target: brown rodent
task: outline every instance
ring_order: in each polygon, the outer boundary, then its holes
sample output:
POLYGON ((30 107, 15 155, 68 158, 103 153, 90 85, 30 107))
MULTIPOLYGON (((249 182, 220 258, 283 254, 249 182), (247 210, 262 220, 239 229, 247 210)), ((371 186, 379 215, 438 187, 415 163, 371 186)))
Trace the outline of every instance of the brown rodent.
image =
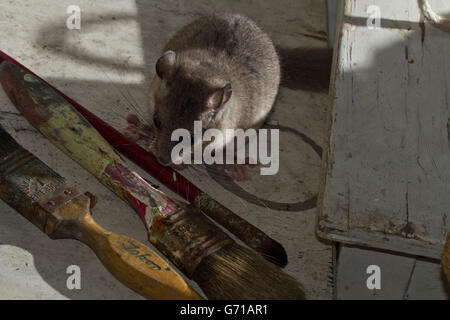
POLYGON ((150 87, 150 117, 155 129, 153 133, 155 140, 152 150, 163 165, 171 165, 171 150, 179 141, 171 141, 171 134, 175 129, 184 128, 192 133, 195 119, 202 121, 202 129, 215 128, 220 130, 256 128, 263 124, 272 107, 277 94, 280 80, 280 66, 279 59, 272 41, 253 21, 243 15, 220 13, 202 17, 180 29, 167 44, 156 64, 156 73, 150 87))

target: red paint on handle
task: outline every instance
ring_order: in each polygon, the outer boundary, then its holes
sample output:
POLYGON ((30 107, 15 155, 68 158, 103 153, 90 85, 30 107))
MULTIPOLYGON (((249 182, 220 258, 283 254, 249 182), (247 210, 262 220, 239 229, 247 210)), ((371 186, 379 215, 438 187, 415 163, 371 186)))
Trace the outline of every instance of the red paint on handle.
MULTIPOLYGON (((214 201, 185 178, 169 167, 164 167, 160 165, 154 156, 135 143, 124 137, 123 135, 80 105, 27 68, 4 53, 0 50, 0 63, 5 60, 9 61, 21 67, 43 81, 48 85, 55 90, 80 113, 84 116, 115 149, 126 156, 143 169, 170 189, 191 203, 195 204, 197 199, 201 200, 200 196, 213 201, 208 203, 213 205, 214 209, 207 210, 207 215, 225 227, 236 236, 242 240, 248 245, 257 251, 263 253, 271 261, 281 266, 287 265, 287 257, 284 248, 277 242, 269 237, 261 231, 227 209, 214 201)), ((147 228, 151 222, 146 217, 146 209, 148 205, 137 199, 129 193, 123 193, 125 200, 138 212, 147 228)), ((173 199, 166 199, 160 203, 170 203, 177 207, 177 201, 173 199)), ((168 212, 172 210, 170 205, 168 206, 162 206, 161 212, 168 212)), ((132 117, 127 119, 132 125, 136 119, 132 117)), ((145 183, 150 189, 152 187, 146 183, 145 183)))
POLYGON ((104 173, 119 187, 117 189, 119 194, 123 195, 126 199, 139 214, 142 219, 147 226, 147 222, 148 218, 152 219, 154 217, 146 217, 147 213, 147 208, 158 208, 158 211, 164 215, 168 215, 178 210, 178 208, 173 199, 166 195, 159 192, 139 176, 120 163, 110 163, 105 169, 104 173), (143 201, 139 200, 140 197, 143 201))
POLYGON ((169 167, 165 167, 159 164, 155 157, 151 154, 135 143, 126 138, 122 134, 92 113, 40 77, 24 66, 0 50, 0 64, 4 59, 20 66, 43 81, 55 90, 71 104, 84 116, 115 149, 133 161, 137 165, 142 168, 163 184, 189 202, 193 203, 197 197, 201 194, 200 190, 188 180, 169 167))

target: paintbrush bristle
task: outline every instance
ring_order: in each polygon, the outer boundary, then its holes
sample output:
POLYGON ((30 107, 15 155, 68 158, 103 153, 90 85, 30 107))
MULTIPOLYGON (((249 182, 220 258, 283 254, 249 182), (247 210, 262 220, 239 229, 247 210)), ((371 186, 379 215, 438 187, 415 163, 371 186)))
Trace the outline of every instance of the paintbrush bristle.
POLYGON ((227 246, 203 259, 194 273, 193 278, 200 286, 209 299, 230 300, 305 300, 305 294, 302 285, 293 278, 252 250, 234 243, 231 245, 227 246))
POLYGON ((21 147, 4 129, 1 125, 0 127, 0 142, 1 140, 0 147, 0 160, 5 157, 9 155, 15 151, 22 148, 21 147))

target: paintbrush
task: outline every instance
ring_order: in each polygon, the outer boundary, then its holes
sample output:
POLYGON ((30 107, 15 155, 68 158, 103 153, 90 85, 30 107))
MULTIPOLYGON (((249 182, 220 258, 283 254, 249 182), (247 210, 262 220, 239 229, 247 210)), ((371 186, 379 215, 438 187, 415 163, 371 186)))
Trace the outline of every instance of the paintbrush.
MULTIPOLYGON (((218 202, 206 193, 197 188, 195 185, 171 168, 160 165, 154 156, 135 143, 125 137, 112 127, 66 95, 47 83, 51 87, 56 90, 59 94, 77 109, 102 135, 115 149, 142 168, 148 173, 167 187, 191 203, 199 208, 209 217, 220 224, 251 248, 260 253, 265 258, 281 267, 285 267, 288 262, 286 251, 280 243, 271 238, 265 233, 218 202)), ((39 77, 10 57, 4 53, 0 51, 0 63, 4 60, 15 63, 39 78, 39 77)))
POLYGON ((128 287, 146 298, 155 299, 202 299, 184 280, 180 275, 152 250, 143 244, 132 238, 105 230, 93 220, 89 210, 96 202, 94 196, 88 193, 83 194, 76 188, 68 186, 63 178, 32 154, 23 148, 0 126, 0 197, 44 232, 52 239, 70 238, 78 240, 89 246, 96 254, 107 269, 120 281, 128 287))
POLYGON ((173 199, 153 187, 138 175, 130 170, 122 159, 86 119, 53 89, 38 78, 16 65, 4 61, 0 67, 0 81, 6 93, 22 114, 48 139, 97 178, 101 182, 124 200, 137 211, 148 228, 150 241, 190 278, 196 281, 210 299, 301 299, 305 296, 301 285, 293 278, 252 250, 239 245, 201 213, 198 208, 173 199))

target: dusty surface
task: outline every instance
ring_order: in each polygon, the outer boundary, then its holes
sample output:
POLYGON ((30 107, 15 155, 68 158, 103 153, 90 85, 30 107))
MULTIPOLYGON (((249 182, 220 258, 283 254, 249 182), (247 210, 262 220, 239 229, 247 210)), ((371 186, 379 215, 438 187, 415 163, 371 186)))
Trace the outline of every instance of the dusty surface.
MULTIPOLYGON (((450 168, 449 83, 450 65, 448 61, 450 46, 448 31, 442 30, 423 20, 419 6, 416 2, 393 3, 389 1, 379 0, 377 4, 381 13, 381 27, 373 30, 367 27, 364 16, 370 1, 346 1, 345 12, 339 44, 336 48, 335 79, 331 91, 334 98, 331 114, 325 180, 320 226, 329 239, 436 259, 440 259, 446 236, 449 230, 448 221, 450 168)), ((441 8, 433 1, 433 8, 441 8)))
MULTIPOLYGON (((331 299, 331 289, 328 280, 332 249, 317 240, 314 234, 315 220, 315 208, 307 202, 317 194, 320 169, 320 148, 322 144, 325 113, 328 104, 327 87, 329 55, 327 49, 325 1, 213 1, 196 1, 195 6, 183 1, 162 2, 158 1, 78 1, 81 11, 81 30, 68 30, 66 26, 66 9, 71 1, 41 1, 39 7, 31 1, 16 2, 1 0, 0 5, 0 26, 2 33, 0 48, 86 107, 118 128, 123 128, 125 114, 145 110, 148 84, 154 73, 154 64, 164 44, 178 28, 203 13, 221 10, 244 13, 257 22, 273 38, 283 60, 283 81, 272 118, 280 127, 280 173, 274 177, 261 177, 257 168, 249 169, 243 174, 232 175, 232 186, 225 189, 214 175, 190 171, 183 172, 200 187, 205 189, 221 202, 256 225, 285 246, 290 261, 285 270, 304 283, 310 298, 331 299), (284 205, 284 210, 270 209, 261 199, 284 205)), ((139 297, 114 279, 102 266, 91 251, 80 243, 70 240, 52 241, 5 204, 0 204, 0 298, 7 299, 16 298, 131 299, 139 297), (68 290, 66 286, 66 267, 72 264, 80 265, 82 273, 82 290, 68 290)), ((146 231, 134 212, 64 155, 46 141, 18 115, 1 92, 0 97, 0 121, 19 141, 79 188, 97 194, 100 200, 94 211, 96 220, 106 228, 132 236, 146 244, 146 231)))

